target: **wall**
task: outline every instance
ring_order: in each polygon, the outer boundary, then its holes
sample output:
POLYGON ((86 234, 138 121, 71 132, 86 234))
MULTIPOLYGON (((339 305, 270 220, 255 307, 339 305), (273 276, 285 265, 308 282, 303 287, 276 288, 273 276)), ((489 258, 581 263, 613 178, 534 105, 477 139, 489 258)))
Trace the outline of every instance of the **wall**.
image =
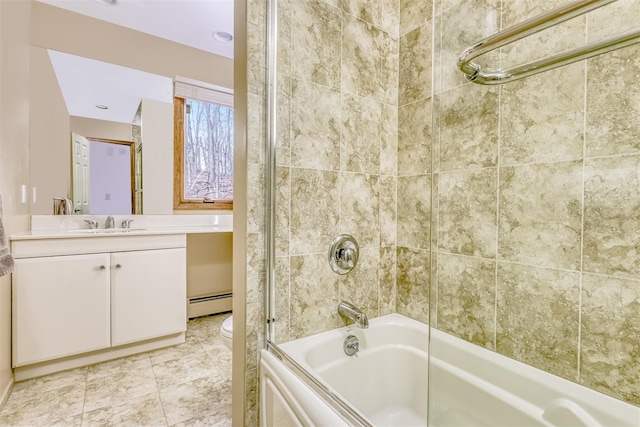
POLYGON ((36 203, 30 200, 30 213, 35 214, 53 214, 52 201, 53 197, 64 197, 68 195, 71 187, 70 180, 70 126, 69 115, 52 66, 46 50, 38 48, 30 47, 30 77, 29 122, 30 127, 29 140, 29 150, 39 152, 38 156, 30 156, 30 186, 37 189, 36 203), (67 144, 62 147, 56 141, 63 141, 67 144))
MULTIPOLYGON (((29 110, 29 26, 30 3, 19 1, 0 1, 0 8, 0 193, 3 203, 5 231, 10 234, 28 229, 28 204, 20 204, 20 185, 29 185, 29 110)), ((12 381, 11 356, 11 283, 10 276, 2 276, 0 280, 0 401, 4 398, 12 381)))
POLYGON ((133 125, 131 124, 114 122, 87 118, 84 117, 70 116, 70 121, 71 131, 80 135, 91 138, 106 139, 124 141, 133 141, 133 125))
POLYGON ((171 214, 173 210, 173 149, 174 145, 173 136, 173 104, 145 99, 143 98, 141 112, 141 133, 143 144, 142 168, 143 172, 143 213, 166 214, 171 214))
MULTIPOLYGON (((640 268, 638 223, 640 208, 640 137, 640 85, 635 77, 640 73, 640 47, 634 46, 495 88, 468 84, 455 68, 455 55, 467 44, 562 3, 543 1, 499 1, 459 2, 437 1, 436 32, 443 37, 434 43, 439 67, 435 70, 433 178, 435 277, 432 323, 440 329, 507 356, 629 402, 640 405, 640 268)), ((548 48, 558 51, 638 26, 639 2, 620 1, 502 50, 502 66, 545 55, 548 48)), ((499 61, 494 54, 485 62, 499 61)))

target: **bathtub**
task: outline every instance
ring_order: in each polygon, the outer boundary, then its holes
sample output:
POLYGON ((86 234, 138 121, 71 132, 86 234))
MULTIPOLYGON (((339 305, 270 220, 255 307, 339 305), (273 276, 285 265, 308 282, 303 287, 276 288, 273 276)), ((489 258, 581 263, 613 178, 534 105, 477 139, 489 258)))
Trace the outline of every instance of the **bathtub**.
POLYGON ((345 327, 293 341, 262 351, 260 366, 260 396, 261 427, 279 427, 287 425, 332 427, 359 425, 388 426, 428 426, 459 426, 636 426, 640 425, 640 408, 623 402, 459 339, 435 329, 431 331, 430 373, 428 369, 428 329, 426 325, 398 314, 391 314, 370 320, 370 327, 365 330, 354 327, 345 327), (355 356, 347 356, 343 350, 343 340, 350 335, 356 335, 361 349, 355 356), (428 396, 427 382, 431 380, 431 397, 428 396))

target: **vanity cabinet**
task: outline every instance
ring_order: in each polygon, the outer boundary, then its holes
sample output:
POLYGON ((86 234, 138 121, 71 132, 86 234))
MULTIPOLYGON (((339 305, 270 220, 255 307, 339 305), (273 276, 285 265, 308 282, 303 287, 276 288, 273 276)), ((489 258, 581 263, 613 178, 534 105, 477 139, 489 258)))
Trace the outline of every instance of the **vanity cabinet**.
POLYGON ((184 235, 163 236, 97 237, 17 242, 12 248, 16 261, 12 283, 13 291, 13 363, 15 368, 107 349, 116 358, 121 355, 113 349, 126 349, 136 343, 151 342, 156 338, 185 333, 186 327, 186 239, 184 235))

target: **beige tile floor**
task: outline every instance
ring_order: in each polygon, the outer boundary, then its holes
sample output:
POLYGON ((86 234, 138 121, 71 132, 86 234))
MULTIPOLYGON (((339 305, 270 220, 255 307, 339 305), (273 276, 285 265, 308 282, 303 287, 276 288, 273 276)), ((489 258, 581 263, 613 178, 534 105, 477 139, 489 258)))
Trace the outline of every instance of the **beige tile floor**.
POLYGON ((231 351, 224 346, 219 336, 220 325, 229 313, 194 319, 188 322, 186 342, 180 345, 54 374, 17 383, 0 413, 0 426, 175 426, 231 426, 231 351))

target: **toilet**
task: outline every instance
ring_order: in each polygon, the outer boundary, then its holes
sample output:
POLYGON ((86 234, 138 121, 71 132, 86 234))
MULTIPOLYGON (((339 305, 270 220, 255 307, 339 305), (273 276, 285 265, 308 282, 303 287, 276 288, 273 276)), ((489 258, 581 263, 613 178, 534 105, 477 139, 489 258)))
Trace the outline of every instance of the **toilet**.
POLYGON ((221 326, 220 331, 220 335, 225 346, 230 350, 232 350, 233 326, 233 316, 230 316, 224 320, 221 326))

